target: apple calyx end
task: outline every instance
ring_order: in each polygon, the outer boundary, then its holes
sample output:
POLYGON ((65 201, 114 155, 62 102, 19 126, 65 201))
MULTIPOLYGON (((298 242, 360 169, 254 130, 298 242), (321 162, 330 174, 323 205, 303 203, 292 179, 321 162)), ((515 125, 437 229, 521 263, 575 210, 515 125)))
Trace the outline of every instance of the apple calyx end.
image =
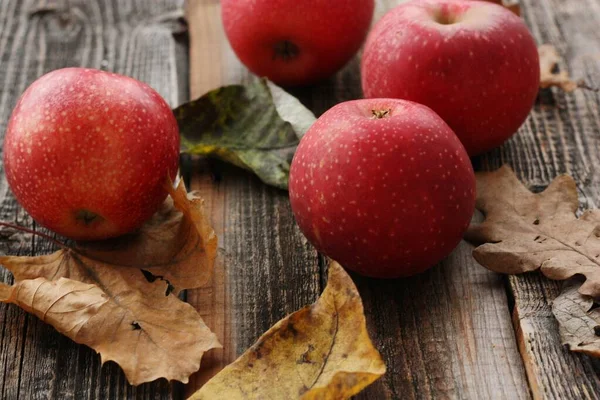
POLYGON ((273 61, 280 58, 284 61, 289 61, 297 57, 300 52, 299 47, 294 43, 288 40, 284 40, 276 43, 273 47, 274 52, 273 55, 273 61))
POLYGON ((103 218, 99 215, 95 213, 88 210, 82 209, 78 210, 75 214, 75 218, 79 221, 83 222, 84 225, 88 226, 95 222, 102 220, 103 218))
POLYGON ((392 116, 391 115, 391 109, 387 109, 379 110, 372 109, 371 111, 372 115, 371 118, 374 119, 381 119, 392 116))

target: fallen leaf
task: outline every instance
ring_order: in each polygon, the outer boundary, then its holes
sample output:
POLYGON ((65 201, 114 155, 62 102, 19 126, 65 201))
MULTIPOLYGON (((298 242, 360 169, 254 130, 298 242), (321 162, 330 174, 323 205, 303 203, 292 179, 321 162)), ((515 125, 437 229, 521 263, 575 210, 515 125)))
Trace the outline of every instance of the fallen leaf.
POLYGON ((204 212, 202 199, 194 192, 188 194, 184 185, 181 182, 175 190, 170 190, 170 195, 161 208, 138 232, 119 238, 95 242, 80 243, 77 249, 79 253, 92 259, 135 269, 143 269, 148 277, 153 276, 167 281, 173 286, 176 295, 180 290, 200 287, 210 280, 217 251, 217 238, 204 212))
POLYGON ((466 239, 476 244, 485 243, 474 250, 474 258, 483 266, 500 273, 516 274, 539 269, 549 279, 564 280, 580 273, 587 278, 580 290, 583 295, 600 296, 600 210, 587 210, 578 219, 575 213, 578 208, 578 196, 575 182, 570 176, 564 175, 557 177, 542 193, 536 194, 529 191, 518 179, 509 167, 505 166, 496 171, 477 174, 477 197, 476 206, 485 216, 485 221, 480 224, 472 224, 466 235, 466 239))
POLYGON ((596 307, 592 297, 580 294, 578 290, 581 285, 580 281, 575 278, 566 282, 560 295, 553 301, 552 308, 553 313, 559 324, 559 330, 563 344, 567 345, 572 351, 585 353, 595 357, 600 357, 600 308, 596 307))
POLYGON ((214 90, 195 100, 177 107, 174 111, 180 129, 182 144, 182 151, 196 155, 212 156, 254 172, 265 183, 287 190, 290 164, 299 140, 315 120, 315 116, 295 98, 278 87, 264 79, 259 79, 247 85, 230 85, 214 90))
POLYGON ((570 79, 570 78, 567 72, 559 69, 560 57, 554 46, 546 44, 538 47, 540 66, 540 88, 548 88, 553 86, 558 87, 567 92, 571 92, 578 88, 581 84, 570 79))
POLYGON ((290 123, 297 136, 300 140, 316 120, 315 115, 296 98, 277 85, 270 81, 266 81, 272 97, 274 104, 278 113, 282 119, 290 123))
POLYGON ((520 6, 518 0, 483 0, 486 1, 491 2, 505 7, 511 11, 518 16, 520 16, 520 6))
POLYGON ((170 188, 171 201, 139 232, 106 247, 98 244, 87 244, 83 247, 64 248, 52 254, 33 257, 0 256, 0 264, 12 272, 15 282, 12 286, 0 283, 0 301, 13 303, 34 314, 74 341, 88 346, 100 353, 102 362, 114 361, 121 366, 129 382, 134 385, 155 380, 162 377, 187 382, 189 375, 198 370, 203 353, 220 345, 214 333, 209 330, 193 307, 177 298, 173 292, 199 286, 209 278, 216 254, 216 237, 203 214, 201 201, 194 196, 188 198, 182 182, 176 190, 170 188))
POLYGON ((258 339, 256 343, 234 362, 221 371, 190 398, 194 400, 223 398, 228 400, 245 399, 343 399, 353 396, 384 374, 386 368, 378 352, 372 344, 368 336, 362 303, 358 292, 351 279, 338 263, 330 264, 328 285, 317 302, 290 315, 277 323, 258 339))

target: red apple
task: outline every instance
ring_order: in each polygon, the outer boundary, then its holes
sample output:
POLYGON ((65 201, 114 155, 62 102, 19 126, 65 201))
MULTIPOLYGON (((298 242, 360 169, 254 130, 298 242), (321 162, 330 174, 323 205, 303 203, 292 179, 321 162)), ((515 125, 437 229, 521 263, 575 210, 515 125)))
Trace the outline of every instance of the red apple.
POLYGON ((51 72, 36 80, 21 96, 9 121, 4 143, 4 165, 8 182, 17 200, 37 222, 62 235, 79 240, 101 239, 120 235, 136 229, 158 209, 167 195, 165 185, 167 178, 174 179, 178 166, 179 140, 177 123, 170 108, 157 92, 145 84, 128 77, 92 69, 66 68, 51 72))
POLYGON ((226 34, 233 49, 241 61, 254 73, 260 76, 264 76, 281 85, 299 85, 308 84, 329 77, 349 61, 359 48, 366 36, 372 18, 374 7, 374 0, 346 0, 338 2, 326 0, 221 0, 222 18, 226 34))
POLYGON ((338 104, 320 117, 302 139, 292 162, 289 187, 291 206, 301 231, 318 250, 348 268, 365 275, 375 277, 399 277, 412 275, 424 271, 448 255, 457 245, 469 223, 474 210, 475 194, 474 172, 467 154, 457 137, 443 120, 428 107, 408 101, 393 99, 365 99, 338 104))
POLYGON ((487 2, 456 0, 419 0, 405 3, 392 10, 379 21, 368 37, 362 59, 362 84, 366 97, 389 97, 406 99, 427 105, 439 114, 457 134, 470 155, 476 155, 500 145, 512 135, 526 119, 538 92, 540 74, 538 54, 535 42, 522 20, 504 7, 487 2))

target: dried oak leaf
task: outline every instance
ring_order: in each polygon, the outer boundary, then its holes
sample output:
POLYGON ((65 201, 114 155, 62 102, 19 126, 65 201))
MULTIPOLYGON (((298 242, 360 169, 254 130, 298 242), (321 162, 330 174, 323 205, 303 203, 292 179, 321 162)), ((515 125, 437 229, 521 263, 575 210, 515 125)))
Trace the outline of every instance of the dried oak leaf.
POLYGON ((15 280, 14 285, 0 284, 0 302, 13 303, 34 314, 77 343, 85 344, 100 353, 102 362, 114 361, 120 365, 130 383, 135 385, 162 377, 187 382, 190 375, 199 369, 201 358, 205 351, 220 346, 215 334, 211 332, 195 309, 175 296, 173 289, 179 290, 198 286, 207 280, 213 267, 216 250, 216 237, 203 214, 201 201, 193 196, 188 200, 184 185, 180 184, 176 190, 170 189, 171 198, 156 216, 137 233, 114 244, 114 259, 110 249, 97 244, 84 247, 64 248, 52 254, 33 257, 0 256, 0 264, 11 271, 15 280))
POLYGON ((600 308, 594 307, 594 301, 592 297, 584 295, 578 292, 581 282, 575 278, 566 282, 560 295, 553 301, 552 308, 553 313, 559 324, 559 330, 563 344, 567 345, 570 350, 585 353, 595 357, 600 357, 600 308))
POLYGON ((572 80, 571 80, 567 72, 559 68, 560 57, 554 46, 546 44, 539 46, 538 50, 540 63, 540 88, 548 88, 553 86, 558 87, 567 92, 572 92, 583 84, 572 80))
POLYGON ((367 332, 362 303, 358 292, 351 279, 339 264, 331 263, 329 270, 328 285, 317 302, 290 315, 277 323, 258 339, 256 343, 234 362, 221 371, 192 396, 190 400, 223 398, 228 400, 245 399, 343 399, 354 395, 383 375, 386 368, 378 352, 371 343, 367 332))
POLYGON ((575 214, 578 208, 578 198, 575 181, 568 175, 558 176, 542 193, 534 194, 523 185, 509 167, 504 166, 497 171, 477 174, 477 196, 476 207, 483 212, 486 218, 483 223, 471 225, 466 235, 466 239, 476 244, 485 243, 473 251, 474 258, 484 267, 497 272, 509 274, 516 274, 540 269, 547 278, 558 280, 565 280, 577 274, 584 275, 587 279, 580 289, 582 294, 600 297, 600 210, 587 210, 579 219, 575 214))

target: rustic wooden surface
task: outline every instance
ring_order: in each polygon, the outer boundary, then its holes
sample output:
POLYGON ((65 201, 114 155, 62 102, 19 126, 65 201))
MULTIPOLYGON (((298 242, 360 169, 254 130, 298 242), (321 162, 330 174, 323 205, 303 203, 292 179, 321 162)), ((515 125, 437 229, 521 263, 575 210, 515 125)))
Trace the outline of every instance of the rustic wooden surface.
MULTIPOLYGON (((182 2, 171 1, 73 0, 66 1, 0 0, 0 133, 4 134, 7 120, 18 97, 33 80, 48 71, 67 66, 84 66, 105 69, 132 76, 147 82, 160 92, 174 106, 187 99, 188 69, 187 44, 175 41, 171 31, 181 29, 176 19, 181 13, 182 2)), ((113 362, 101 367, 99 357, 89 348, 75 344, 35 317, 25 313, 16 307, 2 304, 0 308, 0 400, 25 399, 160 399, 181 398, 182 385, 169 385, 165 380, 136 387, 129 386, 119 368, 113 362)), ((14 254, 42 254, 53 250, 48 242, 35 237, 6 237, 3 230, 0 252, 14 254)), ((4 174, 0 173, 0 219, 39 229, 17 204, 8 190, 4 174)), ((9 275, 2 269, 0 279, 10 281, 9 275)))
MULTIPOLYGON (((600 97, 598 92, 580 90, 570 94, 555 90, 544 90, 528 120, 516 136, 500 149, 478 160, 483 168, 494 168, 505 162, 510 163, 522 179, 534 188, 542 189, 558 174, 569 173, 577 181, 582 207, 599 207, 600 177, 595 170, 600 160, 600 97)), ((598 361, 571 353, 560 345, 556 322, 551 311, 551 302, 559 293, 561 286, 534 273, 510 278, 509 289, 515 304, 513 316, 519 346, 526 369, 531 391, 535 398, 554 399, 600 399, 600 381, 596 372, 598 361)), ((600 34, 596 28, 600 22, 600 2, 596 0, 579 1, 551 0, 521 0, 523 15, 538 43, 550 43, 555 45, 566 61, 561 65, 574 77, 584 79, 589 87, 600 88, 600 34)))
MULTIPOLYGON (((470 255, 471 247, 463 242, 452 257, 431 271, 415 278, 386 282, 355 277, 365 305, 370 331, 388 366, 388 374, 357 397, 368 399, 395 398, 530 398, 522 361, 519 355, 511 322, 503 278, 476 266, 470 255)), ((192 188, 200 189, 209 199, 209 208, 224 250, 213 285, 188 294, 188 300, 207 316, 207 324, 215 328, 225 349, 207 356, 210 367, 201 371, 187 389, 189 395, 222 367, 232 361, 270 326, 288 313, 317 298, 325 275, 323 263, 305 242, 294 223, 285 193, 264 186, 248 173, 230 168, 223 172, 221 164, 201 162, 192 178, 192 188), (264 290, 254 290, 255 282, 263 283, 264 290), (251 242, 240 247, 240 238, 248 238, 251 242), (238 288, 246 288, 241 296, 238 288)), ((219 85, 246 82, 254 78, 236 59, 225 38, 219 19, 219 1, 195 0, 189 2, 188 15, 190 26, 191 97, 196 97, 219 85)), ((318 115, 338 102, 361 97, 357 57, 333 79, 309 88, 293 89, 293 93, 318 115)), ((379 0, 375 20, 398 2, 379 0)))
MULTIPOLYGON (((560 344, 549 305, 560 287, 534 274, 507 279, 477 266, 470 256, 471 247, 464 242, 448 259, 427 273, 408 279, 387 282, 353 276, 363 297, 370 333, 388 365, 388 374, 357 397, 363 399, 407 398, 514 399, 538 398, 559 399, 600 398, 600 384, 591 359, 567 352, 560 344)), ((301 235, 292 218, 286 193, 266 186, 246 172, 210 160, 194 160, 191 187, 202 191, 221 244, 216 273, 210 285, 186 294, 225 346, 204 356, 203 367, 186 388, 162 381, 131 388, 114 363, 101 368, 98 356, 88 348, 74 344, 43 323, 15 307, 0 305, 0 399, 123 399, 127 398, 178 399, 192 392, 253 343, 258 336, 285 315, 315 300, 325 285, 326 265, 301 235)), ((12 106, 25 87, 44 72, 65 66, 90 66, 127 74, 150 83, 173 105, 223 84, 249 81, 252 77, 236 60, 221 31, 218 0, 190 0, 188 15, 195 20, 190 27, 190 70, 188 66, 186 38, 178 21, 182 2, 130 0, 0 0, 0 135, 3 135, 12 106)), ((568 172, 578 180, 583 206, 598 207, 600 183, 593 170, 600 158, 600 98, 597 92, 579 91, 569 95, 553 90, 543 92, 531 116, 515 138, 501 148, 474 160, 477 169, 492 169, 507 161, 528 184, 540 189, 559 173, 568 172)), ((591 86, 600 87, 600 0, 521 0, 524 17, 539 43, 554 43, 567 61, 562 66, 591 86)), ((361 97, 358 57, 334 78, 312 87, 292 90, 317 116, 337 102, 361 97)), ((1 231, 1 251, 13 254, 41 254, 53 248, 40 238, 8 236, 1 231)), ((39 229, 13 199, 0 172, 0 218, 39 229)), ((376 19, 400 0, 378 0, 376 19)), ((9 282, 9 275, 0 271, 0 278, 9 282)))

